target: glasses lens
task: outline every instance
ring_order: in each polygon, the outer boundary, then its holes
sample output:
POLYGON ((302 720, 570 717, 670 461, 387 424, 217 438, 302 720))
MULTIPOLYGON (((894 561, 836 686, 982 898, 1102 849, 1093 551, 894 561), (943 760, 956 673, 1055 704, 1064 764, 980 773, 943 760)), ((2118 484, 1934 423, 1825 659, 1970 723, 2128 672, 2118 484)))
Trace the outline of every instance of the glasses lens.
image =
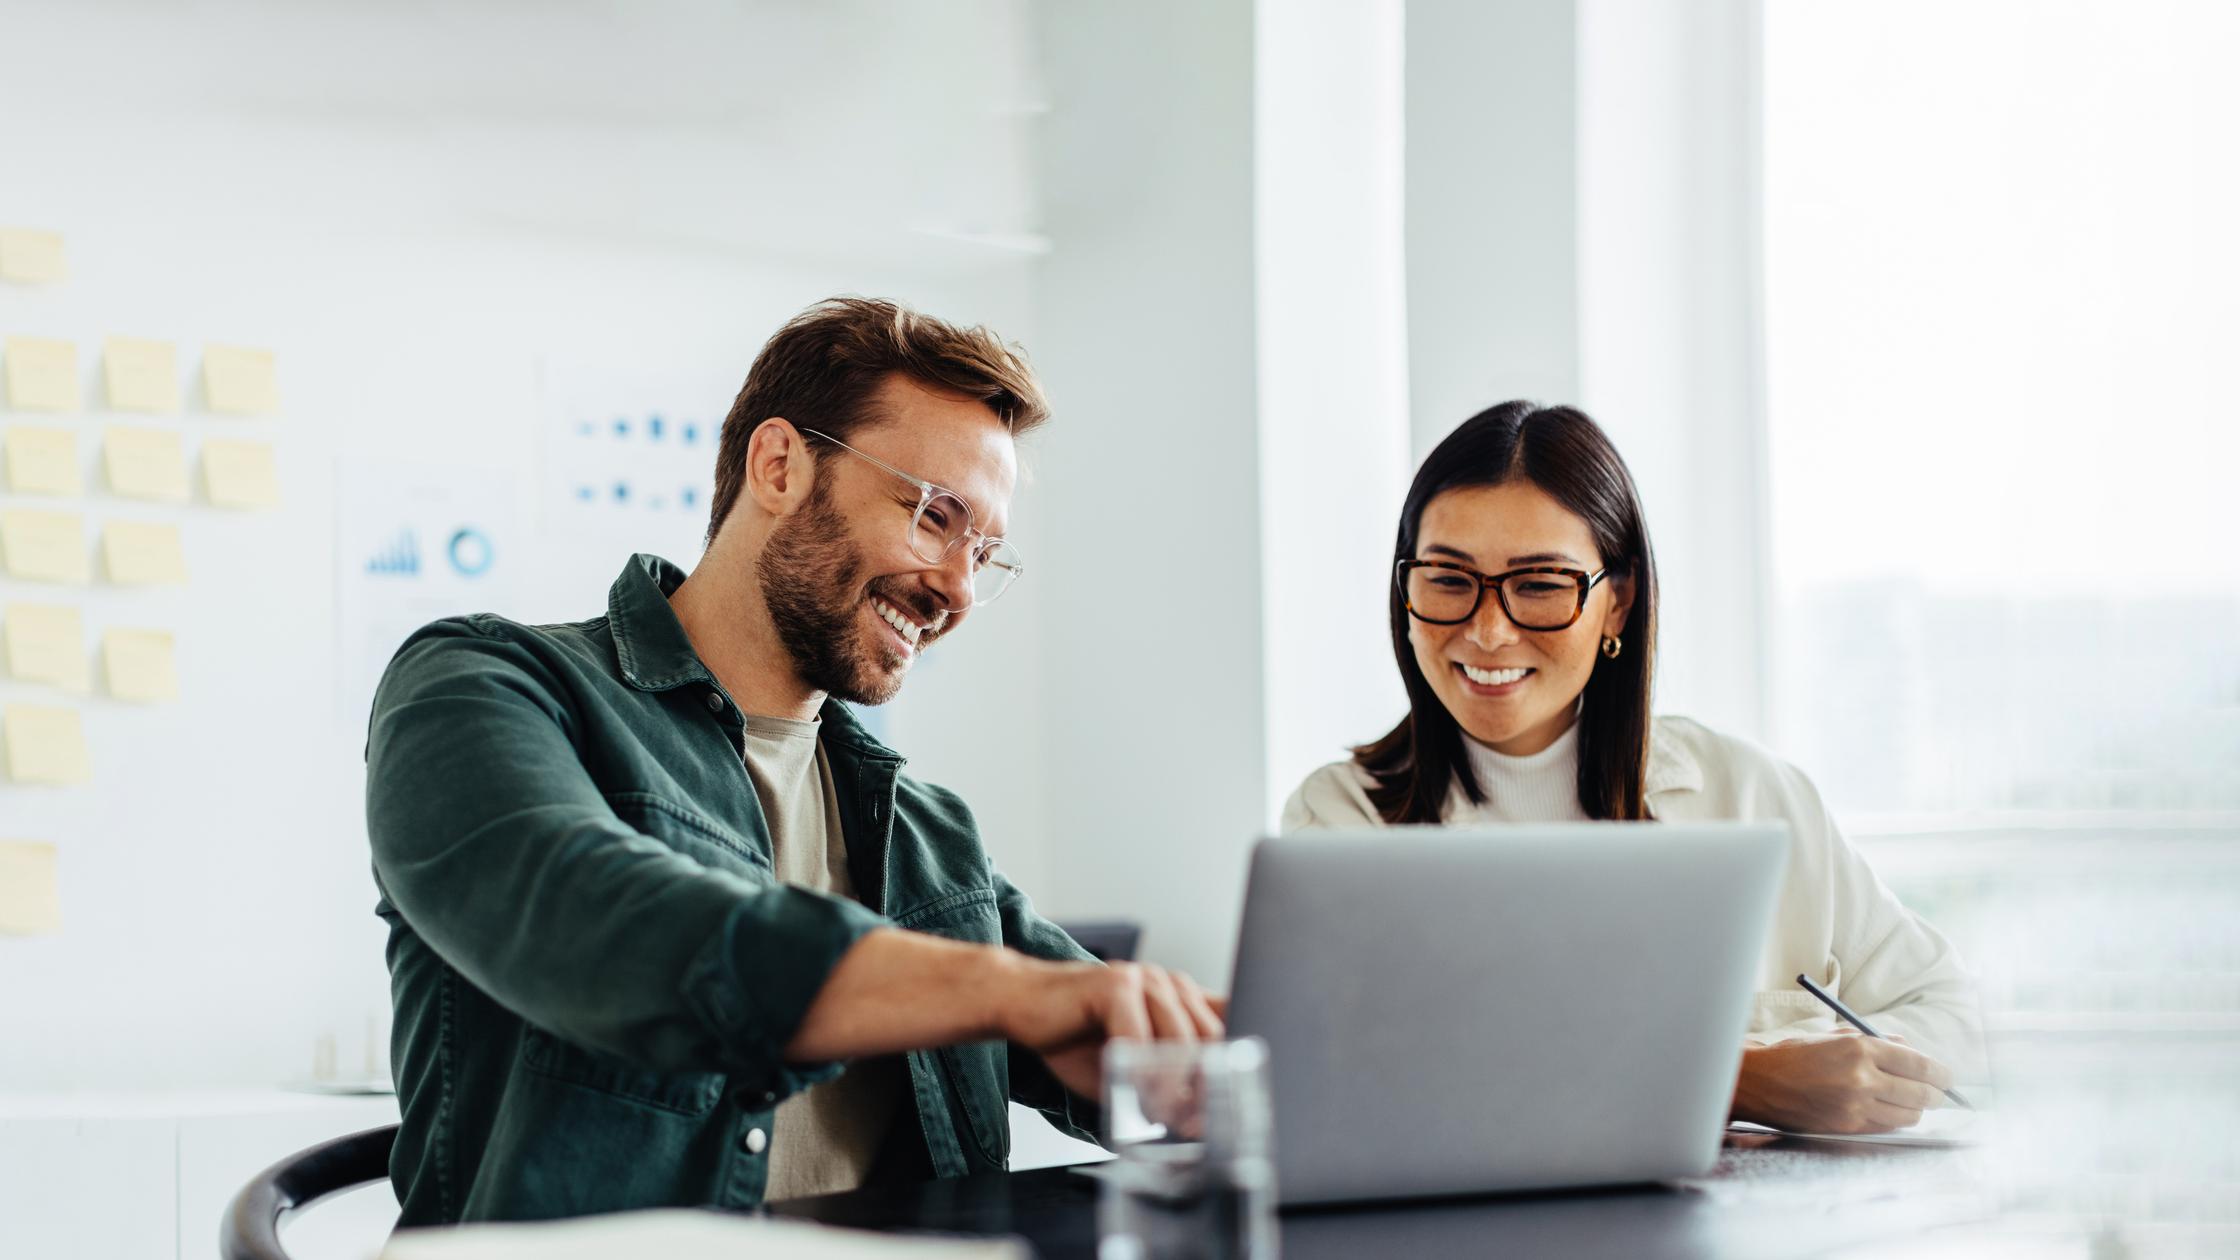
POLYGON ((1580 609, 1580 580, 1565 574, 1527 573, 1510 576, 1502 584, 1504 602, 1512 618, 1520 628, 1547 630, 1565 628, 1575 619, 1580 609))
POLYGON ((1006 541, 995 538, 985 545, 976 562, 973 577, 973 593, 975 606, 990 603, 1000 596, 1024 570, 1018 550, 1006 541))
POLYGON ((929 563, 937 564, 946 560, 963 540, 971 523, 969 509, 954 495, 943 492, 934 495, 921 506, 913 522, 912 549, 919 558, 929 563))
POLYGON ((1409 608, 1422 620, 1443 623, 1459 622, 1468 619, 1477 604, 1481 585, 1475 574, 1458 569, 1430 566, 1419 566, 1407 570, 1405 593, 1409 608))

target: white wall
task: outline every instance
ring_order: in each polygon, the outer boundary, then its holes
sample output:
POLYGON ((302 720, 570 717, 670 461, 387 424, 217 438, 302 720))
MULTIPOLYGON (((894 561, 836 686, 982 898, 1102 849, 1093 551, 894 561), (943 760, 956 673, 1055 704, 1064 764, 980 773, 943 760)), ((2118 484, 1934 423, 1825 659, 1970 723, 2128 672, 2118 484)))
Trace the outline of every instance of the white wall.
POLYGON ((1409 382, 1415 453, 1419 458, 1463 420, 1492 404, 1519 397, 1552 402, 1574 401, 1579 391, 1575 105, 1577 87, 1574 0, 1517 0, 1493 5, 1470 0, 1412 0, 1406 10, 1406 285, 1409 382))
MULTIPOLYGON (((0 330, 75 337, 83 351, 111 331, 174 338, 188 348, 226 339, 278 350, 285 416, 267 423, 154 417, 187 435, 269 432, 279 443, 285 510, 247 518, 87 499, 88 516, 183 519, 193 585, 179 592, 86 591, 89 622, 167 625, 179 633, 182 702, 149 710, 85 702, 96 781, 60 791, 0 783, 0 834, 53 840, 62 850, 66 930, 57 937, 0 940, 0 1080, 7 1088, 267 1084, 308 1073, 314 1039, 332 1031, 354 1067, 367 1014, 387 1004, 360 813, 362 714, 337 712, 333 485, 337 458, 394 455, 512 470, 533 513, 539 360, 602 364, 621 374, 685 370, 734 386, 767 333, 805 303, 838 290, 896 294, 946 316, 984 321, 1034 346, 1029 255, 955 236, 1015 236, 1030 226, 1024 18, 1011 6, 773 6, 662 16, 599 8, 437 10, 232 3, 174 11, 137 5, 50 6, 9 15, 10 70, 0 84, 1 221, 63 230, 76 274, 58 289, 0 288, 0 330)), ((1032 634, 1038 596, 1023 588, 928 672, 950 741, 906 737, 926 719, 897 714, 916 771, 957 784, 977 805, 999 861, 1033 870, 1040 840, 1036 803, 996 785, 1039 782, 1039 739, 1028 692, 959 683, 1032 634)), ((539 539, 515 612, 538 619, 591 616, 637 537, 539 539)), ((105 415, 70 417, 91 475, 105 415)), ((0 598, 51 598, 54 590, 0 580, 0 598)), ((31 700, 38 689, 0 680, 0 697, 31 700)))
POLYGON ((1399 0, 1260 0, 1256 8, 1255 130, 1258 372, 1264 597, 1265 722, 1269 817, 1310 771, 1389 729, 1407 706, 1391 657, 1385 607, 1399 502, 1410 473, 1403 196, 1403 8, 1399 0))
POLYGON ((1052 101, 1040 148, 1045 226, 1054 248, 1037 270, 1038 361, 1059 412, 1042 446, 1048 564, 1032 575, 1045 597, 1041 731, 1047 776, 1049 873, 1040 901, 1056 914, 1125 916, 1145 922, 1147 955, 1225 984, 1245 854, 1266 810, 1253 251, 1253 7, 1245 0, 1055 7, 1042 12, 1040 51, 1052 101))

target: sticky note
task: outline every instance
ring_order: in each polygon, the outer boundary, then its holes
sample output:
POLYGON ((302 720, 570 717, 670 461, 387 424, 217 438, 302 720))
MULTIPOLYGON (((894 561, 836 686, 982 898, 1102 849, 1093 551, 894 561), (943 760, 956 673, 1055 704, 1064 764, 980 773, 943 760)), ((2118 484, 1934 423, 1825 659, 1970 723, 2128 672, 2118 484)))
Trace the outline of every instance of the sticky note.
POLYGON ((183 444, 178 433, 162 430, 110 427, 104 434, 104 466, 110 489, 125 497, 165 501, 183 501, 189 494, 183 444))
POLYGON ((212 344, 205 346, 203 365, 205 394, 211 411, 235 414, 268 414, 278 410, 276 379, 276 355, 268 350, 212 344))
POLYGON ((61 929, 57 851, 52 844, 22 840, 0 840, 0 934, 17 935, 52 934, 61 929))
POLYGON ((0 228, 0 280, 28 284, 47 284, 62 281, 67 275, 63 237, 58 232, 21 228, 0 228))
POLYGON ((76 607, 12 602, 0 610, 0 637, 9 674, 19 680, 47 684, 82 693, 89 689, 90 683, 81 612, 76 607))
POLYGON ((81 405, 75 344, 67 340, 24 336, 8 336, 0 347, 5 359, 5 380, 8 405, 18 410, 76 411, 81 405))
POLYGON ((117 699, 146 703, 174 701, 179 697, 173 636, 167 632, 154 630, 111 628, 103 636, 103 653, 108 693, 117 699))
POLYGON ((75 496, 83 493, 83 483, 77 457, 75 433, 67 429, 17 426, 7 429, 4 444, 7 489, 14 493, 75 496))
POLYGON ((91 775, 80 715, 76 709, 10 703, 0 714, 0 736, 6 743, 6 765, 9 778, 18 782, 63 785, 86 782, 91 775))
POLYGON ((83 518, 79 514, 13 508, 0 511, 0 565, 12 576, 27 580, 83 585, 91 579, 83 531, 83 518))
POLYGON ((203 443, 202 454, 205 493, 211 505, 228 508, 259 508, 276 506, 280 500, 274 450, 269 443, 211 438, 203 443))
POLYGON ((171 342, 116 336, 109 336, 104 342, 104 373, 109 406, 115 409, 171 413, 181 409, 175 350, 171 342))
POLYGON ((105 567, 110 581, 121 585, 178 584, 186 580, 181 534, 177 526, 124 521, 109 521, 103 530, 103 549, 105 567))

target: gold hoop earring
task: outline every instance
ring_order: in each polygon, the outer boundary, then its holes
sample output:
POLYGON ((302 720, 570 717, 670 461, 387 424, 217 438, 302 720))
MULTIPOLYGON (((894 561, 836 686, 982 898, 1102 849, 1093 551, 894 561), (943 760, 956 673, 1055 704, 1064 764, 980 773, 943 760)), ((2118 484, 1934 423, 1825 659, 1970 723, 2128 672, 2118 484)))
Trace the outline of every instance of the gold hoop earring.
POLYGON ((1606 636, 1602 641, 1600 647, 1601 653, 1605 658, 1614 659, 1619 656, 1622 649, 1622 642, 1618 636, 1606 636))

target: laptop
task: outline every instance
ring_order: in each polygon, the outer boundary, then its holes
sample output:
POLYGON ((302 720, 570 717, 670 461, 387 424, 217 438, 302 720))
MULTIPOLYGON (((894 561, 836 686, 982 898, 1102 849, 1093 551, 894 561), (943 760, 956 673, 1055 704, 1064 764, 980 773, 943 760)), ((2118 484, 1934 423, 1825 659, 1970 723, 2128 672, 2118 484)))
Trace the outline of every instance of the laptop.
POLYGON ((1716 1160, 1789 841, 1782 824, 1589 823, 1315 833, 1260 840, 1252 856, 1227 1020, 1230 1036, 1262 1036, 1269 1044, 1278 1194, 1285 1205, 1631 1183, 1705 1174, 1716 1160))

